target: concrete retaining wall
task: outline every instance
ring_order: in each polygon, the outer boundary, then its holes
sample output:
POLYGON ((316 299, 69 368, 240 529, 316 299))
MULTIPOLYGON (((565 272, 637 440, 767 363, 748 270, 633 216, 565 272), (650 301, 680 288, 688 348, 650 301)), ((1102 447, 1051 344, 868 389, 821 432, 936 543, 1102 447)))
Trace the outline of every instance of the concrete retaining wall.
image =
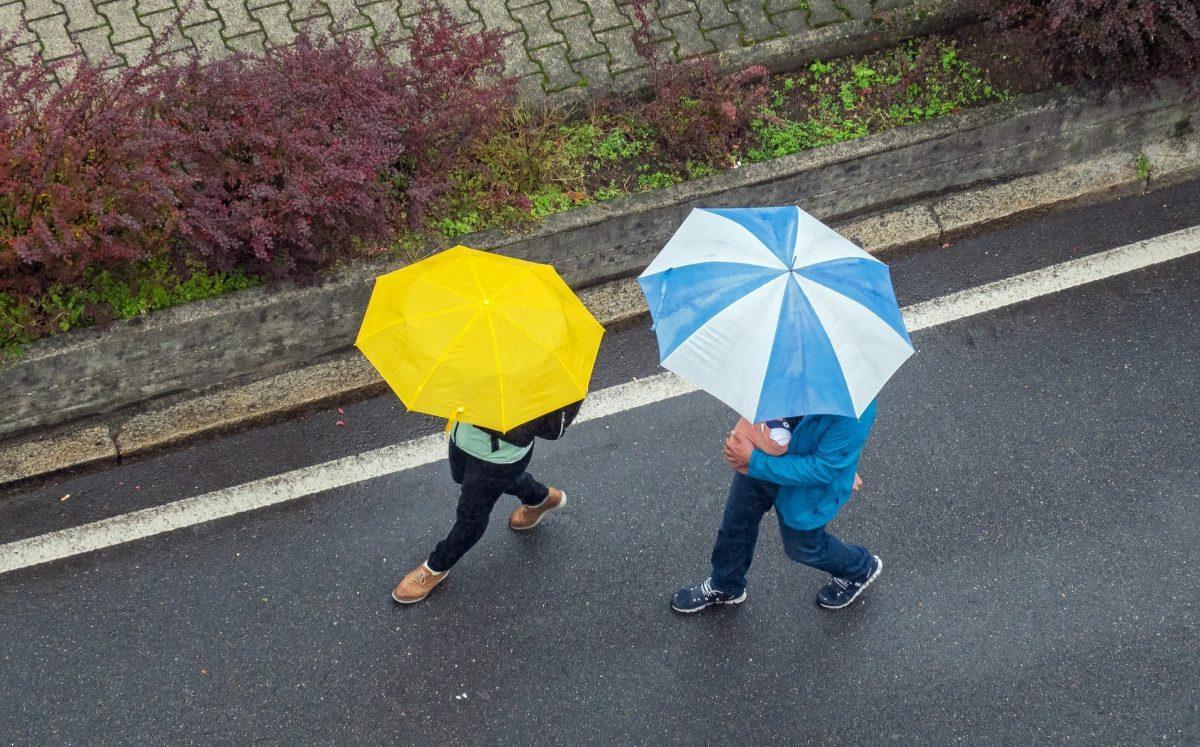
MULTIPOLYGON (((1008 180, 1082 160, 1101 151, 1126 148, 1135 154, 1143 144, 1190 134, 1200 120, 1200 106, 1172 91, 1156 98, 1112 95, 1102 101, 1042 96, 980 110, 921 127, 908 128, 736 170, 650 194, 634 196, 556 216, 525 236, 481 235, 469 244, 552 264, 577 288, 640 271, 693 207, 797 204, 825 221, 837 221, 986 182, 1008 180)), ((342 271, 335 280, 310 288, 255 289, 92 330, 73 333, 35 343, 24 357, 0 367, 0 440, 184 392, 204 390, 230 381, 270 375, 346 349, 352 343, 375 275, 393 269, 397 263, 379 261, 342 271)))

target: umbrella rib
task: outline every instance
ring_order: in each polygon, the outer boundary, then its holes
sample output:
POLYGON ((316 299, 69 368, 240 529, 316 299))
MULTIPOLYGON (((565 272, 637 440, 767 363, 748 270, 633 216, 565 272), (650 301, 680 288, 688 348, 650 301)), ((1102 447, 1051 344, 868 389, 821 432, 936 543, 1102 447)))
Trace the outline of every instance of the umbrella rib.
MULTIPOLYGON (((506 425, 505 414, 505 403, 504 380, 501 370, 498 350, 499 346, 494 326, 490 305, 486 314, 490 336, 492 341, 492 350, 499 391, 499 410, 501 429, 506 425)), ((469 264, 474 279, 481 295, 487 304, 491 297, 484 288, 478 273, 478 269, 473 261, 469 264)))
POLYGON ((476 300, 463 291, 435 280, 427 276, 419 276, 417 280, 425 282, 464 298, 474 301, 476 300))
POLYGON ((412 397, 414 404, 416 403, 424 389, 427 385, 436 371, 443 363, 446 352, 452 348, 467 332, 473 325, 482 311, 482 306, 459 331, 455 336, 443 349, 439 355, 437 360, 426 375, 412 397))
POLYGON ((469 308, 477 304, 474 302, 426 313, 409 316, 401 316, 389 322, 382 327, 372 332, 362 339, 369 340, 403 322, 424 319, 432 318, 469 308))
POLYGON ((525 329, 505 312, 500 311, 501 315, 505 317, 510 323, 556 361, 567 375, 573 385, 578 389, 580 385, 574 374, 556 352, 552 350, 544 344, 535 336, 525 329))
POLYGON ((504 379, 500 367, 500 363, 498 349, 498 341, 492 315, 489 311, 487 315, 487 320, 492 343, 493 358, 496 370, 499 389, 499 410, 501 429, 505 430, 504 426, 506 426, 505 411, 504 379))

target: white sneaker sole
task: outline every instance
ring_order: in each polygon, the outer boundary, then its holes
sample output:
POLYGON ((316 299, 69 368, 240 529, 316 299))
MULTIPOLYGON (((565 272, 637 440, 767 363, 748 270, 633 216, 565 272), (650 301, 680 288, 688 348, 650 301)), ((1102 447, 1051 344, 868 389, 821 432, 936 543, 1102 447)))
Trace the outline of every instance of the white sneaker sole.
POLYGON ((854 602, 873 582, 882 573, 883 564, 882 560, 877 556, 873 556, 877 564, 876 570, 866 581, 850 599, 841 605, 833 606, 826 605, 818 601, 818 606, 824 609, 831 610, 837 610, 845 608, 854 602))
POLYGON ((557 506, 548 509, 542 512, 534 522, 528 526, 520 528, 514 527, 510 524, 510 530, 521 532, 531 530, 540 524, 541 520, 547 515, 566 506, 567 502, 567 495, 565 491, 561 491, 562 498, 557 506))
POLYGON ((684 609, 676 607, 673 603, 669 606, 676 612, 683 614, 693 614, 713 606, 726 605, 735 606, 740 604, 747 600, 747 592, 743 591, 739 596, 729 600, 712 602, 692 609, 684 609))

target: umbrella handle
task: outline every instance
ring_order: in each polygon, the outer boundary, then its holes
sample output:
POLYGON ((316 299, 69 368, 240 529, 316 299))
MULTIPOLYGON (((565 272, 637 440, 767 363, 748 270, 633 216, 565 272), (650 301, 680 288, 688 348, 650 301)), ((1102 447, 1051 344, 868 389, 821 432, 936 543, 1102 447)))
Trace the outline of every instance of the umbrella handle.
POLYGON ((446 422, 444 432, 448 434, 457 423, 459 416, 464 410, 460 405, 457 409, 446 422))

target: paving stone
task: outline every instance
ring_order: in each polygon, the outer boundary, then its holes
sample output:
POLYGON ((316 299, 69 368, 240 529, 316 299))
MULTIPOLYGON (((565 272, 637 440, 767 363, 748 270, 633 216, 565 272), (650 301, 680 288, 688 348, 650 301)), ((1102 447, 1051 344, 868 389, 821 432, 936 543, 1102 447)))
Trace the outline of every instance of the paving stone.
POLYGON ((872 16, 873 12, 871 0, 836 0, 837 4, 854 19, 868 19, 872 16))
POLYGON ((323 4, 327 7, 332 18, 335 31, 345 31, 371 26, 371 20, 364 14, 360 10, 353 0, 323 0, 323 4))
POLYGON ((210 7, 217 12, 222 24, 222 33, 224 37, 233 37, 261 30, 258 25, 249 14, 242 0, 207 0, 210 7))
MULTIPOLYGON (((143 16, 167 10, 179 10, 176 4, 175 0, 137 0, 136 5, 136 11, 139 16, 143 16)), ((72 6, 77 3, 71 3, 72 6)))
POLYGON ((516 93, 519 98, 525 100, 533 100, 545 94, 545 88, 544 79, 540 71, 538 73, 531 75, 524 76, 519 78, 516 85, 516 93))
POLYGON ((741 47, 741 43, 743 31, 740 25, 735 23, 731 25, 704 30, 703 35, 720 51, 727 51, 737 49, 741 47))
POLYGON ((113 45, 115 53, 123 60, 126 66, 134 66, 140 64, 150 53, 155 39, 148 35, 140 38, 113 45))
POLYGON ((368 18, 375 31, 375 41, 383 40, 392 41, 408 36, 401 23, 398 13, 398 3, 394 0, 386 0, 384 1, 362 6, 359 9, 362 14, 368 18))
POLYGON ((219 16, 216 11, 211 8, 206 4, 198 0, 194 2, 187 2, 187 0, 181 0, 182 4, 181 10, 182 14, 180 22, 181 27, 186 28, 190 26, 219 20, 219 16))
POLYGON ((728 5, 729 9, 737 16, 745 31, 746 39, 753 42, 777 37, 780 32, 770 21, 764 10, 762 0, 731 0, 728 5))
POLYGON ((0 33, 10 33, 12 41, 17 45, 37 42, 37 38, 26 26, 22 14, 24 6, 21 2, 0 5, 0 33))
POLYGON ((675 41, 674 54, 675 58, 680 60, 711 53, 716 52, 716 47, 702 35, 700 27, 700 15, 694 11, 692 13, 663 19, 663 23, 672 31, 675 41))
POLYGON ((617 4, 614 0, 591 0, 588 4, 591 15, 591 25, 593 32, 605 31, 630 25, 630 19, 619 10, 617 4))
POLYGON ((68 17, 67 32, 77 32, 105 25, 106 21, 98 12, 90 0, 63 0, 62 5, 68 17))
POLYGON ((188 45, 186 48, 178 49, 168 52, 159 54, 158 60, 159 66, 176 66, 188 64, 196 54, 195 48, 191 45, 190 41, 183 37, 188 45))
POLYGON ((111 44, 108 27, 99 27, 72 34, 71 38, 77 43, 87 59, 94 64, 107 67, 117 64, 123 64, 123 60, 117 56, 111 44))
POLYGON ((914 0, 875 0, 873 3, 873 10, 877 13, 912 7, 915 3, 914 0))
POLYGON ((641 89, 648 84, 647 70, 643 69, 633 69, 614 74, 613 90, 622 93, 629 93, 641 89))
POLYGON ((807 6, 807 2, 799 0, 766 0, 763 4, 764 9, 769 16, 791 11, 801 11, 805 10, 807 6))
POLYGON ((808 20, 808 11, 794 10, 772 15, 770 16, 771 22, 785 33, 791 35, 802 33, 811 29, 808 20))
POLYGON ((578 0, 548 0, 550 7, 550 19, 555 20, 586 14, 588 10, 587 6, 578 0))
POLYGON ((275 46, 286 46, 293 43, 296 38, 296 32, 288 17, 289 7, 286 3, 259 8, 249 12, 259 22, 266 35, 268 43, 275 46))
POLYGON ((69 56, 76 51, 76 47, 67 33, 66 28, 67 19, 64 13, 27 22, 28 26, 38 38, 41 46, 41 56, 48 61, 58 59, 69 56))
POLYGON ((724 27, 737 23, 739 19, 728 8, 722 0, 695 0, 695 4, 701 16, 701 28, 705 30, 724 27))
POLYGON ((589 89, 596 93, 611 87, 613 80, 609 68, 609 59, 607 53, 597 56, 573 62, 574 67, 584 79, 589 89))
MULTIPOLYGON (((659 42, 671 39, 671 32, 662 24, 661 19, 657 14, 651 12, 647 18, 647 25, 650 35, 651 41, 659 42)), ((634 15, 632 5, 624 4, 620 6, 623 13, 627 16, 631 33, 633 29, 640 27, 640 23, 634 15)))
POLYGON ((263 31, 259 30, 251 33, 235 37, 225 39, 226 46, 233 50, 233 51, 258 57, 264 56, 265 52, 266 35, 263 31))
POLYGON ((473 7, 478 13, 483 23, 486 28, 499 30, 507 34, 521 29, 520 25, 509 13, 508 9, 502 0, 473 0, 473 7))
POLYGON ((52 0, 25 0, 25 17, 27 21, 32 21, 59 15, 64 13, 64 9, 62 5, 52 0))
POLYGON ((449 12, 453 18, 465 24, 476 22, 480 21, 480 14, 469 4, 467 0, 438 0, 437 5, 449 12))
POLYGON ((558 44, 531 50, 530 55, 541 67, 543 76, 545 80, 544 87, 547 93, 563 90, 580 86, 582 82, 581 76, 571 67, 567 57, 567 48, 565 44, 558 44))
POLYGON ((97 10, 106 18, 111 29, 110 41, 114 45, 150 36, 150 29, 143 25, 135 12, 135 0, 115 0, 98 6, 97 10))
POLYGON ((694 3, 689 0, 657 0, 652 7, 655 11, 653 15, 660 19, 663 19, 687 13, 697 12, 697 10, 694 3))
POLYGON ((541 75, 540 69, 529 57, 526 51, 524 32, 518 31, 507 37, 504 53, 504 67, 503 72, 505 76, 518 78, 534 74, 541 75))
POLYGON ((300 21, 318 16, 327 14, 328 10, 324 4, 318 0, 291 0, 288 2, 289 10, 289 17, 294 25, 300 21))
POLYGON ((152 37, 159 42, 159 58, 182 51, 195 49, 191 41, 185 36, 177 23, 178 11, 174 8, 158 12, 140 16, 141 23, 150 29, 152 37))
POLYGON ((374 29, 369 25, 365 25, 357 28, 336 32, 339 38, 351 40, 361 44, 366 47, 372 43, 374 35, 374 29))
POLYGON ((610 69, 614 76, 620 73, 644 67, 646 63, 637 53, 632 41, 629 28, 620 28, 597 33, 596 36, 608 51, 610 59, 610 69))
POLYGON ((38 59, 40 54, 40 45, 36 40, 32 33, 29 35, 35 39, 35 41, 13 47, 9 53, 9 61, 19 65, 27 65, 32 63, 38 59))
POLYGON ((227 55, 228 50, 224 45, 224 41, 221 35, 221 24, 219 20, 214 20, 186 27, 183 32, 192 42, 201 58, 206 61, 218 60, 227 55))
POLYGON ((869 18, 875 14, 874 7, 876 3, 871 0, 838 0, 838 5, 840 5, 844 11, 850 13, 851 18, 864 19, 869 18))
POLYGON ((526 33, 526 49, 530 51, 553 45, 565 43, 565 38, 550 24, 548 4, 545 3, 512 10, 513 16, 520 22, 526 33))
POLYGON ((329 39, 333 37, 334 33, 332 25, 332 18, 328 15, 320 15, 301 20, 294 23, 297 32, 307 35, 311 39, 329 39))
POLYGON ((814 28, 820 28, 834 24, 845 22, 850 19, 848 13, 839 7, 831 0, 810 0, 810 12, 809 23, 814 28))
POLYGON ((603 54, 607 56, 607 50, 595 37, 589 25, 590 20, 585 14, 555 21, 554 24, 567 40, 568 50, 568 56, 571 61, 593 57, 603 54))

